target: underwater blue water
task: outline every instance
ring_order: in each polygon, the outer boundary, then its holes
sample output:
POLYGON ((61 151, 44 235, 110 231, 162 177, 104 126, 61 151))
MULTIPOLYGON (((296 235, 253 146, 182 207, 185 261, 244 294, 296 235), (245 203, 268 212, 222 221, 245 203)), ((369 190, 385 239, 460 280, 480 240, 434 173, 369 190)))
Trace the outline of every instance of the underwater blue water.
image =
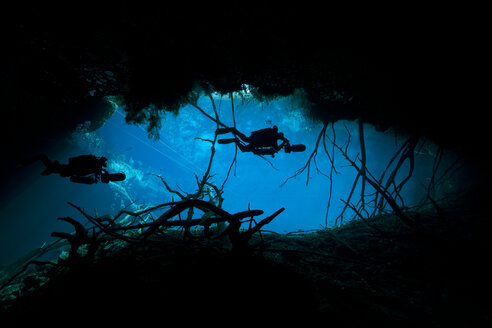
MULTIPOLYGON (((53 240, 49 234, 54 231, 71 231, 72 227, 64 222, 56 221, 58 217, 70 216, 86 224, 84 217, 65 202, 69 201, 81 207, 91 215, 115 214, 124 207, 134 210, 171 201, 173 197, 155 175, 161 175, 173 189, 194 193, 197 187, 195 175, 201 178, 206 170, 211 152, 211 143, 196 138, 213 139, 217 124, 190 105, 181 109, 178 116, 167 112, 163 117, 159 140, 150 140, 144 126, 126 125, 123 110, 119 107, 110 119, 96 132, 87 132, 82 128, 61 148, 46 155, 65 164, 70 157, 82 154, 91 154, 108 157, 109 171, 126 173, 126 181, 91 185, 76 184, 56 175, 40 176, 44 166, 39 162, 22 169, 26 178, 22 190, 13 191, 8 201, 3 201, 0 210, 2 216, 12 218, 0 222, 0 264, 6 264, 33 248, 53 240)), ((234 98, 236 128, 247 135, 256 130, 276 125, 293 144, 304 144, 307 148, 305 152, 287 154, 282 151, 273 158, 269 155, 262 158, 251 153, 238 153, 236 162, 225 185, 223 209, 231 213, 252 209, 264 210, 263 218, 285 206, 285 211, 264 228, 281 233, 332 226, 344 205, 340 200, 347 198, 357 173, 336 149, 334 158, 337 174, 333 174, 331 205, 326 218, 330 184, 329 176, 331 165, 321 141, 315 161, 311 162, 308 181, 308 170, 280 185, 308 162, 323 124, 306 117, 293 100, 288 97, 274 101, 260 103, 247 97, 242 99, 234 98)), ((367 168, 378 177, 405 138, 395 136, 392 131, 378 132, 370 125, 364 124, 367 155, 367 168)), ((428 182, 433 156, 429 150, 418 155, 414 176, 401 193, 408 206, 420 201, 428 182)), ((213 183, 221 187, 233 159, 235 146, 216 144, 215 155, 211 171, 213 183)), ((351 138, 348 153, 354 160, 360 151, 357 122, 337 122, 333 127, 338 145, 345 145, 350 132, 351 138)), ((233 126, 230 98, 216 96, 214 100, 222 122, 229 126, 233 126)), ((202 96, 197 104, 210 115, 214 116, 210 99, 202 96)), ((360 182, 351 202, 357 203, 360 191, 360 182)), ((345 220, 353 218, 355 214, 348 209, 345 214, 345 220)), ((408 162, 400 173, 402 180, 408 169, 408 162)), ((333 148, 327 138, 326 145, 330 155, 333 148)), ((333 139, 331 124, 325 133, 333 139)), ((372 189, 367 186, 366 194, 373 193, 372 189)), ((425 149, 432 149, 430 142, 425 149)))

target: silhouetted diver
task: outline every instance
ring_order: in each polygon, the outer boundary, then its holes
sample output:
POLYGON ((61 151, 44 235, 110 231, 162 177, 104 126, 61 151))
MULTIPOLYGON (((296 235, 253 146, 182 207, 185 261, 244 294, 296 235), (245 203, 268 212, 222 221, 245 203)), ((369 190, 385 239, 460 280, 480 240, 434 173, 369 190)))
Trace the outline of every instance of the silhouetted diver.
POLYGON ((70 177, 70 181, 78 183, 93 184, 98 182, 107 183, 110 181, 123 181, 127 176, 123 173, 110 174, 103 168, 107 166, 107 158, 103 157, 97 157, 93 155, 82 155, 70 158, 68 164, 60 164, 58 160, 50 161, 45 154, 40 154, 29 160, 21 164, 24 165, 30 164, 38 160, 42 161, 46 168, 41 174, 43 175, 56 174, 60 174, 61 177, 70 177))
POLYGON ((226 139, 219 139, 217 143, 222 144, 236 143, 236 144, 242 152, 252 152, 258 155, 271 155, 273 156, 284 147, 285 152, 289 153, 293 151, 296 152, 304 151, 306 149, 305 145, 300 144, 298 145, 290 145, 289 140, 285 138, 282 132, 278 132, 278 126, 274 126, 271 128, 267 128, 255 131, 253 131, 249 137, 246 136, 233 127, 231 128, 220 128, 215 131, 216 135, 232 132, 236 138, 226 139), (277 144, 280 139, 281 145, 277 144))

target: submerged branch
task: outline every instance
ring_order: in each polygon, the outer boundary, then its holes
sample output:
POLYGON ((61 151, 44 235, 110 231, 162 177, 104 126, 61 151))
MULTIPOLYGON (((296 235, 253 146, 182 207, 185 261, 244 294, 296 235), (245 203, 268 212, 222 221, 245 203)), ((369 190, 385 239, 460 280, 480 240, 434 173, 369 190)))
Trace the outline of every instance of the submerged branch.
POLYGON ((352 161, 345 151, 339 146, 335 144, 335 146, 342 154, 352 167, 354 167, 357 171, 362 177, 364 179, 380 194, 392 209, 395 214, 403 223, 412 228, 416 227, 415 226, 415 222, 412 220, 405 214, 402 211, 385 187, 383 187, 376 181, 372 179, 367 176, 366 172, 361 171, 361 170, 353 160, 352 161))
MULTIPOLYGON (((340 225, 343 224, 343 217, 347 208, 347 204, 350 203, 353 195, 357 186, 361 174, 362 173, 358 172, 355 178, 348 196, 345 205, 340 213, 335 220, 335 225, 337 224, 340 219, 340 225)), ((347 142, 344 146, 345 148, 345 152, 347 152, 351 139, 351 134, 347 127, 345 126, 346 130, 348 134, 347 142)), ((333 143, 332 141, 333 145, 335 145, 334 141, 333 143)), ((359 133, 360 135, 360 130, 359 133)))
POLYGON ((306 186, 309 184, 310 172, 311 161, 317 156, 317 153, 319 145, 321 139, 325 134, 326 128, 327 130, 328 123, 325 123, 322 129, 319 134, 313 151, 304 166, 296 171, 293 175, 288 178, 280 185, 281 187, 285 185, 289 180, 295 178, 299 175, 302 174, 307 168, 307 173, 306 186))
POLYGON ((432 195, 435 188, 435 177, 438 169, 440 165, 442 159, 442 155, 443 151, 442 152, 442 147, 439 147, 433 161, 432 172, 430 180, 427 189, 427 196, 429 197, 432 195))
POLYGON ((351 200, 358 182, 361 175, 358 171, 358 173, 356 176, 352 185, 352 187, 347 198, 347 201, 343 203, 345 203, 345 205, 340 213, 335 220, 335 224, 337 224, 337 223, 340 218, 340 225, 343 224, 343 216, 346 210, 348 205, 346 204, 350 203, 351 200))
MULTIPOLYGON (((228 179, 233 166, 234 166, 234 176, 236 176, 237 158, 238 148, 237 143, 233 143, 235 144, 235 150, 234 157, 230 165, 223 183, 221 187, 221 189, 223 189, 225 184, 226 183, 228 179)), ((235 110, 232 91, 230 94, 231 102, 231 108, 233 121, 233 125, 234 129, 236 129, 235 110)))
MULTIPOLYGON (((408 138, 397 153, 402 152, 400 158, 395 167, 388 178, 384 186, 384 190, 388 191, 391 185, 396 185, 395 179, 398 172, 402 166, 404 162, 408 159, 410 163, 410 168, 406 178, 398 185, 394 187, 393 193, 399 198, 399 193, 405 183, 409 180, 413 173, 414 167, 414 151, 419 139, 418 137, 412 137, 414 136, 408 138)), ((384 207, 384 201, 387 199, 383 197, 379 201, 377 208, 381 211, 384 207)), ((389 202, 387 203, 393 208, 389 202)), ((395 154, 394 158, 398 157, 395 154)))
MULTIPOLYGON (((366 171, 366 154, 365 141, 364 134, 363 123, 361 119, 359 119, 358 122, 359 137, 361 152, 361 172, 365 173, 366 171)), ((365 179, 362 179, 361 191, 360 195, 361 199, 361 206, 364 210, 365 204, 364 200, 365 186, 365 179)))
MULTIPOLYGON (((201 112, 204 115, 208 118, 216 123, 216 124, 221 126, 225 128, 229 128, 228 126, 221 122, 220 121, 217 117, 215 118, 210 115, 204 110, 199 106, 198 105, 196 102, 192 102, 191 105, 201 112)), ((209 96, 210 97, 211 97, 210 93, 209 96)))
POLYGON ((357 209, 356 207, 351 204, 348 203, 343 200, 340 200, 344 203, 355 212, 358 217, 369 227, 375 230, 381 235, 385 235, 385 233, 377 227, 377 226, 370 223, 364 217, 357 209))
POLYGON ((151 174, 153 175, 161 180, 165 187, 168 191, 169 192, 177 195, 182 200, 187 198, 189 196, 185 196, 179 192, 170 188, 170 187, 167 183, 162 176, 155 174, 151 174))
MULTIPOLYGON (((323 136, 323 146, 326 154, 331 164, 329 179, 330 180, 329 191, 329 195, 327 204, 327 208, 325 218, 325 228, 329 227, 328 226, 328 221, 329 211, 331 204, 332 193, 333 185, 333 173, 339 174, 335 167, 335 148, 333 144, 332 145, 332 153, 331 157, 327 149, 326 142, 326 129, 325 132, 323 136)), ((336 141, 336 134, 334 129, 334 125, 333 123, 331 124, 331 128, 333 135, 333 143, 337 142, 336 141)))
MULTIPOLYGON (((188 232, 190 227, 199 225, 207 228, 211 225, 223 222, 227 222, 228 226, 220 235, 228 235, 231 242, 234 248, 244 248, 254 233, 259 232, 262 227, 270 222, 282 212, 285 208, 282 208, 270 216, 260 221, 255 225, 244 231, 240 231, 241 226, 245 218, 251 218, 263 214, 263 210, 250 210, 231 214, 219 207, 209 202, 197 199, 190 199, 182 201, 162 204, 139 212, 134 212, 125 211, 128 215, 137 216, 167 206, 171 207, 152 222, 126 226, 114 227, 109 227, 100 225, 96 226, 103 232, 115 238, 123 240, 133 244, 142 244, 151 236, 158 232, 161 227, 181 227, 185 228, 185 233, 188 232), (185 220, 181 220, 169 221, 173 218, 180 215, 183 211, 192 210, 196 207, 204 212, 211 212, 213 213, 199 219, 193 219, 189 217, 185 220), (138 229, 147 229, 141 233, 139 237, 131 237, 118 233, 138 229)), ((70 203, 70 205, 77 209, 86 217, 90 217, 79 207, 70 203)), ((59 237, 65 238, 64 235, 59 237)))

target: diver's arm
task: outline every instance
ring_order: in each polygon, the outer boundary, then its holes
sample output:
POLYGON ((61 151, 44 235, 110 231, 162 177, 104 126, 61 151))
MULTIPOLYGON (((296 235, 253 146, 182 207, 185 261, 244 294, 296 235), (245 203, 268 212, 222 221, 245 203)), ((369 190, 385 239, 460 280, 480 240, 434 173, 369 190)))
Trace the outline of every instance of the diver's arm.
POLYGON ((282 149, 286 144, 289 144, 288 138, 287 140, 285 137, 280 137, 276 140, 282 140, 282 143, 281 144, 276 146, 276 147, 273 148, 278 151, 282 149))
POLYGON ((240 140, 236 139, 235 138, 235 143, 239 149, 243 152, 245 152, 252 151, 252 147, 249 145, 244 145, 240 140))
POLYGON ((52 166, 53 162, 49 160, 49 159, 46 154, 42 153, 43 154, 39 154, 33 157, 23 161, 19 163, 19 166, 24 166, 29 165, 39 160, 47 167, 48 167, 52 166))
POLYGON ((235 128, 231 128, 235 131, 233 131, 234 135, 240 139, 245 142, 250 142, 249 137, 248 137, 239 131, 235 128))

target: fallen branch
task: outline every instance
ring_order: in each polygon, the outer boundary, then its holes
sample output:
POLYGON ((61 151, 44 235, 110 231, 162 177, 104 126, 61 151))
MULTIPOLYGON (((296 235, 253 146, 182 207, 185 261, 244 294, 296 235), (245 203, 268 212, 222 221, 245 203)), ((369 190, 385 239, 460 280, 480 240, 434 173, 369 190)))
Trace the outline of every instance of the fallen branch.
POLYGON ((70 243, 69 259, 73 259, 76 255, 78 249, 81 245, 89 243, 90 239, 89 239, 87 230, 83 227, 81 223, 69 217, 61 217, 57 219, 63 221, 70 223, 75 229, 75 234, 66 233, 62 232, 52 232, 50 236, 65 239, 70 243))
POLYGON ((327 258, 339 260, 349 262, 361 264, 368 264, 366 263, 355 259, 337 256, 328 254, 310 251, 303 250, 289 249, 277 249, 267 248, 262 251, 270 252, 283 253, 297 253, 327 258))
MULTIPOLYGON (((219 207, 209 202, 197 199, 188 199, 188 200, 158 205, 143 211, 133 213, 128 211, 122 211, 118 216, 123 212, 133 216, 136 216, 167 206, 171 208, 163 213, 153 222, 121 227, 107 227, 100 224, 97 225, 104 233, 127 242, 141 244, 163 227, 181 227, 188 229, 194 226, 201 226, 208 227, 213 223, 227 222, 228 226, 221 234, 228 235, 234 248, 244 248, 247 243, 253 234, 260 231, 262 227, 269 223, 285 209, 280 209, 270 216, 260 221, 256 225, 245 231, 240 230, 244 218, 255 217, 264 213, 260 210, 250 210, 231 214, 219 207), (213 212, 214 216, 210 215, 206 218, 169 221, 174 217, 184 211, 193 208, 197 208, 205 212, 209 211, 213 212), (139 237, 129 237, 121 234, 118 232, 147 228, 139 237)), ((69 204, 80 211, 86 218, 90 218, 92 223, 96 222, 79 207, 69 203, 69 204)))
POLYGON ((40 265, 51 265, 56 266, 57 264, 52 262, 32 260, 28 262, 21 268, 21 270, 16 273, 9 278, 4 284, 0 286, 0 290, 1 290, 12 283, 12 281, 20 275, 27 269, 29 265, 34 264, 39 266, 40 265))
POLYGON ((0 290, 8 285, 27 268, 29 264, 35 264, 36 260, 43 255, 49 252, 68 245, 67 241, 63 239, 59 239, 48 245, 44 245, 29 252, 12 263, 0 270, 2 272, 2 276, 0 278, 0 290))
POLYGON ((145 210, 138 212, 134 213, 126 210, 121 210, 114 218, 111 223, 106 226, 96 220, 89 215, 84 212, 81 208, 75 205, 70 202, 67 203, 76 209, 93 224, 98 228, 105 233, 123 241, 132 242, 137 240, 136 238, 125 236, 112 232, 109 227, 119 216, 125 213, 132 216, 138 216, 142 214, 147 213, 162 207, 166 205, 173 204, 171 203, 163 204, 149 208, 145 210))

